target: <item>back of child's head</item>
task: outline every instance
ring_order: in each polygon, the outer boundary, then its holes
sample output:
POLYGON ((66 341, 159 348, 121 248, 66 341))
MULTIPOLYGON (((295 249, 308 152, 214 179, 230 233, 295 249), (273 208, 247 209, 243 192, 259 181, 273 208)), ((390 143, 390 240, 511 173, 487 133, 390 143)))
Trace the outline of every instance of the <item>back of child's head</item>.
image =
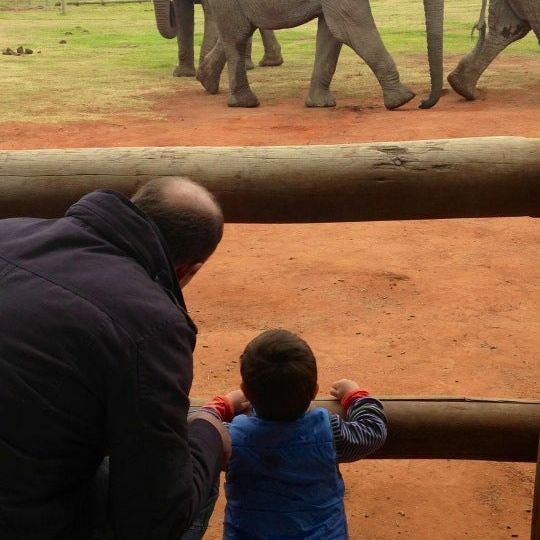
POLYGON ((286 330, 268 330, 253 339, 246 347, 241 357, 241 372, 244 388, 259 417, 266 420, 279 421, 289 421, 297 419, 305 413, 317 390, 317 369, 315 357, 309 345, 301 338, 286 330))

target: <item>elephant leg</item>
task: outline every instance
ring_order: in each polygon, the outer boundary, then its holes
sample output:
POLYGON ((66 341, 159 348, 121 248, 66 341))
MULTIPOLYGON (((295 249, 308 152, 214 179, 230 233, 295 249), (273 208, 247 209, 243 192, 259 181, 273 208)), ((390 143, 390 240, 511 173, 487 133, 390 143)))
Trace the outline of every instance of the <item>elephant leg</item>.
MULTIPOLYGON (((246 70, 246 53, 248 40, 253 34, 255 27, 240 9, 231 9, 231 3, 225 0, 210 0, 209 3, 217 25, 219 34, 219 43, 225 52, 229 81, 229 92, 228 105, 232 107, 256 107, 259 103, 257 98, 250 88, 246 70)), ((203 62, 206 63, 207 56, 203 62)))
POLYGON ((314 67, 313 69, 309 93, 305 101, 306 107, 328 107, 335 106, 336 102, 331 94, 329 89, 337 64, 342 45, 342 43, 335 38, 330 31, 323 16, 318 18, 318 26, 316 38, 316 47, 314 67))
MULTIPOLYGON (((210 8, 203 2, 204 20, 205 19, 203 40, 200 52, 199 65, 203 60, 203 59, 213 48, 217 42, 219 37, 218 29, 210 8)), ((246 69, 250 70, 254 68, 254 65, 251 59, 251 49, 252 41, 250 37, 246 53, 246 69)))
POLYGON ((246 53, 248 41, 254 29, 248 30, 247 35, 237 34, 235 38, 229 40, 221 34, 226 55, 229 80, 229 91, 228 106, 233 107, 255 107, 259 105, 259 101, 249 86, 246 69, 246 53))
POLYGON ((283 58, 281 54, 281 47, 273 31, 269 30, 259 29, 263 44, 264 50, 264 55, 259 64, 261 66, 280 66, 283 62, 283 58))
POLYGON ((526 21, 519 19, 508 5, 506 0, 491 0, 488 18, 488 29, 485 38, 480 38, 475 48, 460 61, 455 69, 448 76, 448 81, 454 90, 467 99, 474 100, 477 82, 482 74, 501 51, 513 42, 522 38, 529 32, 530 26, 526 21))
POLYGON ((410 101, 415 95, 410 89, 401 83, 396 65, 383 43, 375 23, 368 0, 322 0, 322 7, 324 16, 332 34, 340 41, 351 47, 368 65, 378 80, 383 92, 385 108, 394 109, 410 101))
POLYGON ((225 65, 226 57, 222 42, 218 39, 211 51, 203 58, 199 65, 196 76, 206 90, 211 94, 216 94, 219 90, 219 85, 221 74, 225 65))
POLYGON ((192 0, 175 0, 174 5, 175 18, 177 31, 178 53, 178 64, 172 74, 177 77, 191 77, 195 76, 194 52, 194 6, 192 0))

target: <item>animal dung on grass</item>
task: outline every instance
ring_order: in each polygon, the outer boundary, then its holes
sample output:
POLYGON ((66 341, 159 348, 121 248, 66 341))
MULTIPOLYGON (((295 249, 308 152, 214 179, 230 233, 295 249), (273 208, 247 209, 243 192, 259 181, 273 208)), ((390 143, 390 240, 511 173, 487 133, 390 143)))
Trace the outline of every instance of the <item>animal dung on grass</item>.
POLYGON ((8 48, 2 50, 2 54, 5 55, 18 56, 29 55, 33 54, 34 50, 20 46, 15 50, 14 50, 8 47, 8 48))

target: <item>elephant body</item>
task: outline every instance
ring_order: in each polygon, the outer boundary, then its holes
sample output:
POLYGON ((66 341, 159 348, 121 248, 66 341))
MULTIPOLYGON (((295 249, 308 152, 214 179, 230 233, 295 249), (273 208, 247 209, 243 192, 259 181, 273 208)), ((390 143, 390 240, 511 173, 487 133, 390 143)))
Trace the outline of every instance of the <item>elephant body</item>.
MULTIPOLYGON (((200 64, 197 77, 210 94, 218 91, 221 72, 227 61, 229 78, 229 106, 253 107, 259 103, 249 86, 246 72, 245 55, 248 40, 255 28, 276 29, 295 27, 318 17, 315 60, 306 106, 335 106, 335 101, 329 90, 343 42, 348 45, 368 64, 380 83, 383 93, 385 106, 390 110, 407 102, 414 97, 414 93, 400 82, 400 77, 394 62, 383 43, 373 18, 369 0, 207 0, 216 22, 220 39, 200 64)), ((427 27, 431 42, 428 48, 432 79, 432 96, 421 105, 428 108, 438 100, 442 87, 442 32, 443 0, 424 0, 427 27)))
MULTIPOLYGON (((199 62, 213 47, 218 40, 218 33, 216 25, 210 13, 206 0, 154 0, 154 4, 158 29, 163 36, 169 39, 176 37, 178 42, 178 64, 174 70, 173 75, 179 77, 196 76, 194 53, 194 4, 201 4, 205 15, 204 30, 199 62)), ((281 48, 272 30, 260 30, 264 48, 264 56, 258 65, 265 66, 276 66, 282 64, 281 48)), ((250 70, 253 66, 251 58, 251 40, 247 48, 246 64, 250 70)))
POLYGON ((488 0, 483 0, 480 19, 476 26, 480 31, 480 37, 475 47, 471 52, 461 59, 454 71, 449 74, 448 80, 453 89, 461 95, 470 100, 474 100, 477 82, 481 75, 501 51, 511 43, 524 37, 532 28, 540 43, 540 0, 490 0, 487 29, 484 20, 485 4, 488 0))

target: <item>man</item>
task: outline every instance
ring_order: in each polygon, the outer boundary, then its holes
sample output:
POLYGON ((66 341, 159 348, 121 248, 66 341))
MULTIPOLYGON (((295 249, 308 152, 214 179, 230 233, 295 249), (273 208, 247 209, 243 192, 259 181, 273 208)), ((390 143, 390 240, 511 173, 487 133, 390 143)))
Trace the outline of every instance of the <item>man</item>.
POLYGON ((187 419, 196 328, 187 313, 181 291, 212 253, 222 237, 223 217, 220 208, 206 189, 184 178, 163 178, 150 181, 130 200, 115 191, 101 190, 88 194, 68 209, 64 218, 49 220, 24 218, 0 220, 0 539, 5 540, 89 540, 104 498, 96 492, 96 473, 106 454, 110 456, 110 469, 100 481, 108 490, 108 522, 116 540, 179 539, 206 503, 227 458, 230 442, 220 422, 203 413, 187 419))

